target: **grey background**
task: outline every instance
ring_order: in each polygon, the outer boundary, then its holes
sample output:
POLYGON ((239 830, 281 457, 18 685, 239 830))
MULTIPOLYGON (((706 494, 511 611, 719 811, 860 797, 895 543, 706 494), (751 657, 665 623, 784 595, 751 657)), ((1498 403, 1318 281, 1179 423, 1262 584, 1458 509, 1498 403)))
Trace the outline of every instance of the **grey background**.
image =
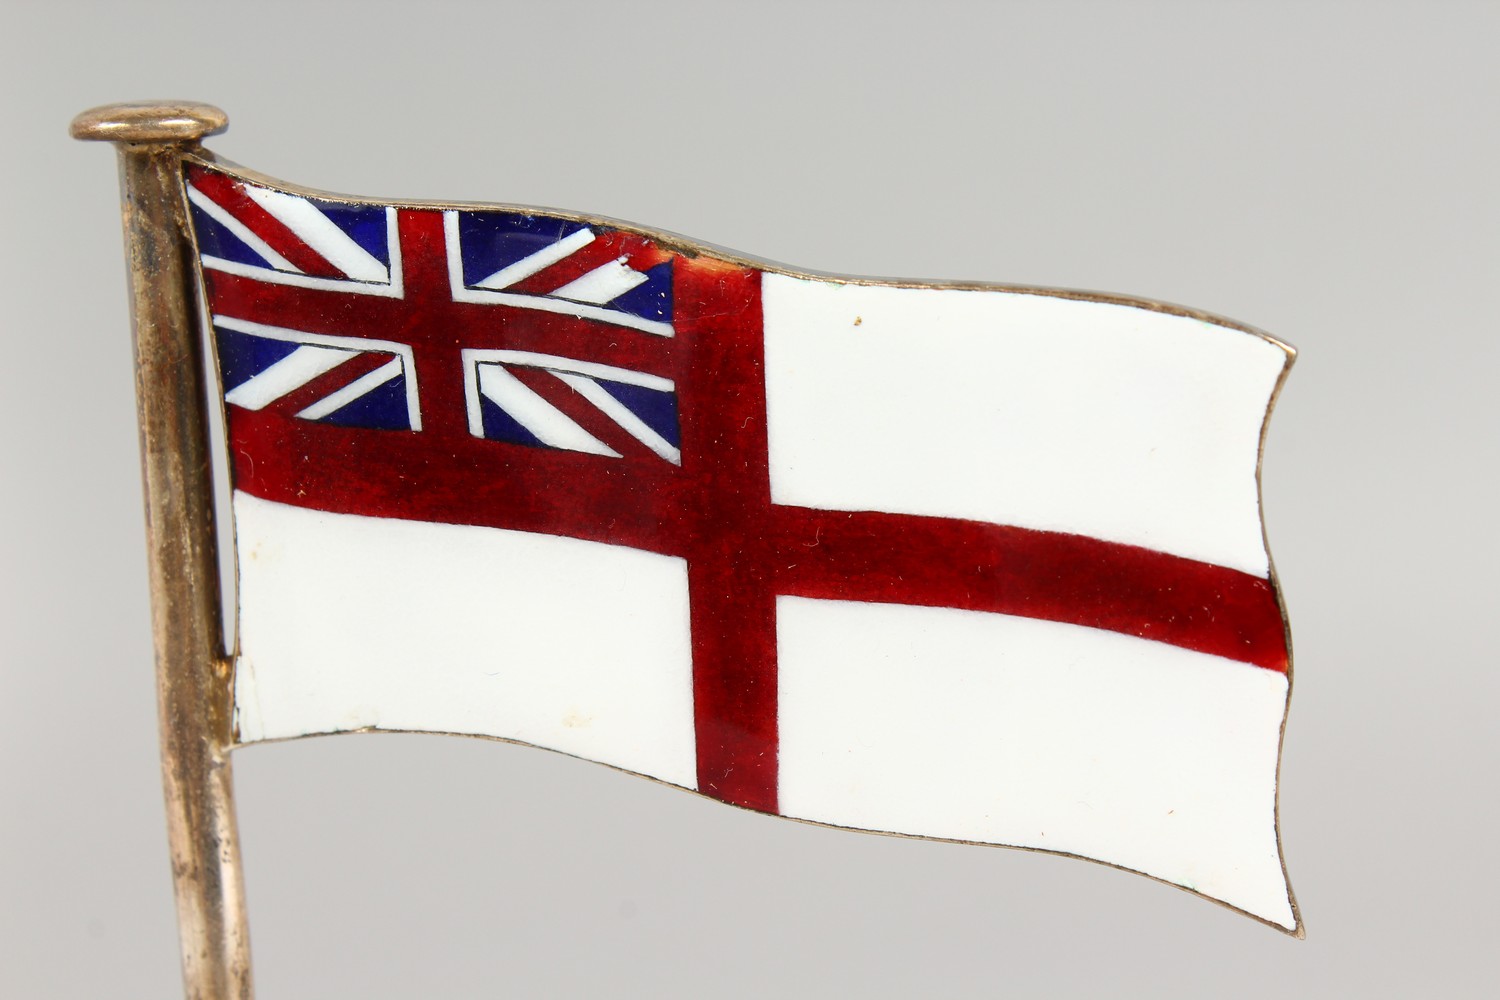
POLYGON ((1151 880, 1048 856, 852 835, 759 817, 546 752, 436 737, 351 737, 254 748, 235 758, 258 983, 262 997, 559 996, 1476 996, 1493 987, 1497 875, 1495 592, 1497 184, 1498 5, 1451 3, 544 4, 7 3, 1 33, 4 384, 0 412, 0 996, 165 997, 180 987, 159 785, 132 391, 112 152, 64 138, 74 112, 115 99, 185 95, 221 104, 235 124, 213 149, 298 183, 364 194, 502 200, 603 212, 810 268, 855 273, 1061 285, 1135 293, 1203 307, 1259 325, 1302 349, 1271 429, 1264 471, 1266 520, 1295 626, 1297 676, 1282 773, 1282 835, 1310 937, 1303 943, 1151 880))

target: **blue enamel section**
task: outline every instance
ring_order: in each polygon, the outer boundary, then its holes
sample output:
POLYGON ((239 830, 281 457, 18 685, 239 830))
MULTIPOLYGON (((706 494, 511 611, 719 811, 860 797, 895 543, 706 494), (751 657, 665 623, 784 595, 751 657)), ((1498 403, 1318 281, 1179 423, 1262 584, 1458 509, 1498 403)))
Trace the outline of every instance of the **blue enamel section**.
POLYGON ((498 271, 587 227, 579 223, 554 218, 498 212, 458 212, 458 224, 462 253, 463 281, 466 286, 472 286, 498 271))
POLYGON ((676 392, 649 388, 630 384, 600 379, 596 383, 639 418, 649 427, 675 447, 681 447, 676 392))
POLYGON ((411 430, 407 405, 405 376, 398 376, 323 418, 319 422, 342 426, 389 430, 411 430))
POLYGON ((196 205, 191 205, 192 220, 200 254, 219 258, 250 266, 270 269, 272 265, 226 228, 221 225, 196 205))
POLYGON ((224 392, 232 390, 296 350, 302 345, 296 343, 256 336, 215 326, 216 339, 224 392))
POLYGON ((655 266, 644 272, 647 280, 634 288, 610 301, 608 307, 642 318, 671 323, 673 318, 672 277, 673 262, 669 260, 655 266))
POLYGON ((388 268, 390 264, 390 250, 388 236, 386 209, 382 206, 341 203, 310 199, 311 203, 360 246, 388 268))
POLYGON ((502 408, 481 394, 479 398, 485 438, 535 447, 548 447, 502 408))

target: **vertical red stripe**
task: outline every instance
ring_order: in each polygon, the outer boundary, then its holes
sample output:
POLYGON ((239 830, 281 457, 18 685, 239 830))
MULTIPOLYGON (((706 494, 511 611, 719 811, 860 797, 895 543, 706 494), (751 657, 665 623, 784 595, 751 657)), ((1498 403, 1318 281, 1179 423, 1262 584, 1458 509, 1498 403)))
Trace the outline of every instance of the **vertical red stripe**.
POLYGON ((775 596, 763 579, 739 565, 739 555, 728 551, 717 558, 697 558, 689 563, 698 791, 723 801, 766 812, 777 812, 777 696, 775 596))
POLYGON ((402 258, 404 293, 396 329, 381 330, 377 335, 413 345, 416 374, 424 434, 432 447, 439 450, 455 439, 466 442, 472 438, 468 428, 462 349, 484 345, 486 339, 478 328, 495 328, 503 323, 502 314, 477 315, 455 311, 448 275, 443 213, 433 210, 401 210, 398 214, 398 236, 402 258))
POLYGON ((759 273, 719 261, 678 261, 674 292, 677 338, 691 349, 693 376, 678 379, 683 432, 683 471, 696 482, 688 558, 699 791, 727 802, 769 812, 777 810, 777 674, 775 604, 763 538, 771 514, 759 273))

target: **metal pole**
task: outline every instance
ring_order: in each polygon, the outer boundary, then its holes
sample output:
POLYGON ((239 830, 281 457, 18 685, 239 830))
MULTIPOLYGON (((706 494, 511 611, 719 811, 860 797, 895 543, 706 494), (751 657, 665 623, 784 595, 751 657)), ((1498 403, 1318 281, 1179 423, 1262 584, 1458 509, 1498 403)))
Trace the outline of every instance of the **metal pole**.
POLYGON ((123 213, 134 340, 164 784, 186 995, 194 1000, 249 1000, 252 994, 247 926, 228 750, 232 744, 230 662, 223 651, 202 345, 181 169, 181 152, 228 126, 225 114, 213 106, 176 102, 109 105, 83 112, 70 125, 73 138, 115 142, 120 155, 123 213))

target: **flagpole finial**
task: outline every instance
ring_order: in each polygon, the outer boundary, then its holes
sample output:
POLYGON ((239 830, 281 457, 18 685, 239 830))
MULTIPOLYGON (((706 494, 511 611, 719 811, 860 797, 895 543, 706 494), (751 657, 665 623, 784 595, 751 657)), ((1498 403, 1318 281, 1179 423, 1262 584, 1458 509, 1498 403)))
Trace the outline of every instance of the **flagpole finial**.
POLYGON ((227 113, 212 105, 186 101, 139 101, 104 105, 87 110, 77 115, 70 124, 70 134, 74 139, 135 143, 189 143, 226 130, 228 123, 227 113))

